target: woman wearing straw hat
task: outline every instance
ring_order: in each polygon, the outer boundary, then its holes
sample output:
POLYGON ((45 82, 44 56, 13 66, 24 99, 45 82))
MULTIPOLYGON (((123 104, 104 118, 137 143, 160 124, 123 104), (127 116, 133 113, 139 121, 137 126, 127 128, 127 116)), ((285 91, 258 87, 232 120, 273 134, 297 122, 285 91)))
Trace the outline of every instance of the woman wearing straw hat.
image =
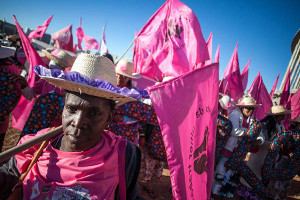
POLYGON ((11 47, 5 47, 0 45, 0 92, 1 90, 0 99, 0 152, 1 152, 3 144, 3 143, 9 123, 9 116, 12 111, 15 107, 19 101, 20 95, 20 91, 17 84, 10 79, 11 76, 16 75, 20 75, 19 69, 18 68, 13 60, 13 57, 15 53, 15 48, 11 47))
MULTIPOLYGON (((109 124, 113 117, 113 111, 116 103, 124 103, 136 100, 131 97, 136 95, 132 91, 124 90, 113 86, 108 80, 115 81, 115 76, 112 62, 108 59, 104 57, 82 53, 78 56, 73 65, 71 72, 67 73, 60 72, 60 74, 54 72, 41 66, 35 66, 35 72, 40 76, 56 86, 66 90, 65 104, 62 116, 62 125, 63 129, 62 133, 46 142, 46 145, 36 162, 34 162, 28 173, 23 181, 23 199, 29 199, 31 198, 40 199, 141 199, 138 194, 139 192, 137 181, 140 165, 140 150, 131 143, 124 140, 105 129, 109 124)), ((9 162, 2 166, 0 172, 0 184, 2 197, 7 195, 17 181, 18 175, 26 170, 29 162, 37 148, 36 146, 30 148, 10 159, 9 162)), ((27 142, 34 135, 26 135, 21 139, 19 143, 27 142)), ((43 130, 36 134, 42 134, 48 130, 43 130)))
MULTIPOLYGON (((61 114, 63 107, 63 101, 64 91, 60 89, 49 83, 43 79, 38 80, 32 88, 28 84, 25 78, 21 76, 13 76, 12 80, 20 83, 22 94, 25 98, 31 101, 36 100, 34 105, 24 126, 23 130, 20 136, 21 137, 27 134, 35 134, 40 130, 44 128, 57 126, 61 125, 61 114)), ((42 51, 49 60, 50 58, 49 68, 51 69, 64 70, 69 71, 75 60, 69 53, 63 50, 56 49, 54 50, 47 49, 42 51)))
MULTIPOLYGON (((232 128, 231 135, 228 139, 218 162, 216 165, 215 174, 215 179, 212 188, 212 194, 218 194, 223 196, 232 197, 235 185, 232 181, 233 177, 235 177, 234 173, 230 170, 226 170, 225 164, 229 159, 231 157, 234 150, 247 132, 248 131, 248 127, 252 124, 254 119, 253 114, 255 108, 262 105, 260 104, 256 104, 256 101, 251 96, 245 95, 240 99, 239 99, 237 104, 233 104, 237 107, 235 109, 231 109, 227 116, 232 123, 232 128), (222 188, 225 186, 220 183, 225 181, 233 186, 232 190, 227 188, 225 194, 222 188)), ((258 143, 263 143, 264 139, 262 133, 257 139, 258 143)))

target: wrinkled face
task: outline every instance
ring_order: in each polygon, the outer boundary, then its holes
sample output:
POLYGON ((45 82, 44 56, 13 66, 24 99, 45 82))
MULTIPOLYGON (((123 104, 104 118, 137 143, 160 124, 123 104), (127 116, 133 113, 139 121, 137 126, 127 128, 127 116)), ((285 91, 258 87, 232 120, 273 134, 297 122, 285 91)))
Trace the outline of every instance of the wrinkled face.
POLYGON ((90 149, 96 145, 102 137, 102 133, 104 129, 108 126, 112 118, 112 111, 110 107, 109 100, 97 97, 86 95, 82 95, 75 93, 67 93, 66 95, 65 104, 62 115, 62 122, 64 133, 61 143, 60 150, 65 151, 71 152, 76 151, 85 151, 90 149))
POLYGON ((129 80, 130 82, 130 77, 129 77, 116 73, 117 81, 117 87, 124 88, 122 87, 127 87, 128 85, 129 80))
POLYGON ((255 108, 253 107, 245 107, 243 108, 242 109, 242 113, 245 118, 246 118, 250 117, 253 113, 255 108))

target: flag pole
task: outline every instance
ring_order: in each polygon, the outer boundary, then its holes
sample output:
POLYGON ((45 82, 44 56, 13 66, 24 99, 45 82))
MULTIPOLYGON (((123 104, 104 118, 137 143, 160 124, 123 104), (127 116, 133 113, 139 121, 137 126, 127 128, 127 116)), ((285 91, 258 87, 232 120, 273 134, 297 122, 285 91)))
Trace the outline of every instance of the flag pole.
POLYGON ((115 64, 116 66, 117 64, 124 56, 132 45, 135 41, 137 38, 136 36, 133 41, 132 41, 128 47, 122 55, 117 61, 115 64))

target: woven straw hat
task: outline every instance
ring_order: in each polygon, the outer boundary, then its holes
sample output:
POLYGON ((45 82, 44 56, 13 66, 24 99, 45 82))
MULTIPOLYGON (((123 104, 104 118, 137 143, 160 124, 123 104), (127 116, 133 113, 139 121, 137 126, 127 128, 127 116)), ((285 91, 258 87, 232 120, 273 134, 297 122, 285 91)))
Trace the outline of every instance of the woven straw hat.
POLYGON ((15 48, 11 47, 0 46, 0 59, 7 58, 13 56, 14 56, 15 52, 15 48))
POLYGON ((74 58, 69 54, 65 51, 63 50, 59 50, 58 54, 56 56, 50 53, 49 50, 49 49, 45 50, 42 50, 42 51, 45 55, 47 57, 51 60, 52 60, 59 65, 64 68, 67 68, 72 66, 75 60, 75 58, 74 58))
POLYGON ((270 110, 270 113, 266 113, 264 114, 271 115, 284 115, 289 114, 293 111, 291 110, 287 110, 284 106, 280 105, 275 105, 277 106, 272 106, 270 110))
POLYGON ((130 62, 126 59, 122 59, 117 63, 116 68, 116 73, 129 77, 134 79, 138 79, 141 78, 141 74, 137 73, 133 73, 133 69, 134 69, 133 63, 130 62))
POLYGON ((235 106, 240 107, 258 107, 262 105, 263 104, 256 104, 256 102, 254 98, 250 96, 245 95, 240 99, 239 100, 237 104, 235 104, 235 106))
MULTIPOLYGON (((98 79, 100 78, 111 83, 111 84, 116 85, 116 79, 114 67, 113 63, 109 59, 105 57, 91 54, 81 53, 76 59, 72 67, 71 72, 77 72, 83 75, 92 79, 98 79)), ((43 76, 40 76, 52 84, 56 86, 65 90, 91 95, 108 99, 123 103, 133 101, 136 99, 129 97, 113 92, 98 88, 71 81, 66 80, 62 79, 43 76)))
POLYGON ((295 123, 300 123, 300 116, 299 116, 294 119, 295 120, 289 119, 290 122, 295 123))

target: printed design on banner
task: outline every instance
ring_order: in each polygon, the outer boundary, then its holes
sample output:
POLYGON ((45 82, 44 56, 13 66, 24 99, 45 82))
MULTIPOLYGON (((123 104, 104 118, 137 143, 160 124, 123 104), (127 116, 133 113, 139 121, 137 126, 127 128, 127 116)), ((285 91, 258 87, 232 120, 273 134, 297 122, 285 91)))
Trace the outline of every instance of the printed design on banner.
POLYGON ((207 125, 204 134, 204 138, 202 144, 195 150, 193 154, 194 164, 194 171, 200 175, 205 172, 206 174, 207 170, 207 158, 206 153, 205 153, 207 149, 206 150, 207 139, 209 132, 208 133, 208 128, 207 125))
POLYGON ((168 28, 165 36, 165 41, 166 43, 168 41, 168 37, 173 36, 174 36, 179 39, 181 39, 181 34, 183 31, 183 27, 177 24, 173 23, 173 19, 169 19, 168 23, 167 24, 168 28))

